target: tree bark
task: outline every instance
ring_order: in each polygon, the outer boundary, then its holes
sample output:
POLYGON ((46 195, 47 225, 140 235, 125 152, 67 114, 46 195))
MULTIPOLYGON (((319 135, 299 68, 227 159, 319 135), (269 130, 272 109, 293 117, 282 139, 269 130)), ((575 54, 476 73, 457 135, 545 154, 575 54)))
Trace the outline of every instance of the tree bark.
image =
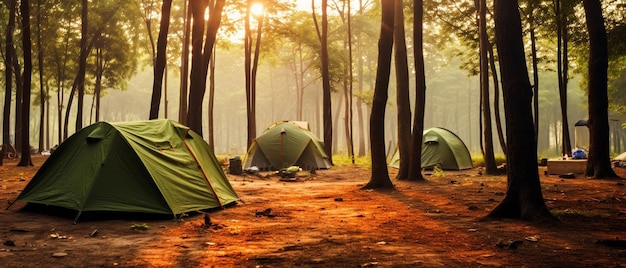
POLYGON ((166 49, 167 47, 167 37, 169 29, 170 12, 171 8, 172 0, 163 0, 159 34, 157 42, 157 46, 156 59, 154 63, 154 76, 149 119, 154 119, 158 118, 161 99, 162 85, 165 68, 167 63, 166 59, 167 53, 166 49))
POLYGON ((411 142, 411 109, 409 89, 409 69, 408 65, 404 23, 403 0, 394 0, 395 5, 394 9, 395 13, 394 22, 394 57, 396 76, 396 85, 397 89, 396 98, 397 104, 398 136, 399 166, 399 170, 396 177, 399 181, 408 179, 410 158, 411 142))
POLYGON ((378 64, 376 76, 376 81, 372 106, 372 111, 370 117, 370 129, 372 172, 370 180, 363 188, 366 189, 393 189, 394 187, 389 177, 386 160, 385 151, 384 123, 386 104, 388 97, 388 87, 390 74, 393 42, 394 8, 394 0, 382 0, 382 14, 380 36, 378 44, 378 64))
POLYGON ((586 16, 586 24, 589 35, 588 89, 588 100, 589 114, 588 125, 590 133, 590 139, 587 169, 587 175, 597 179, 612 178, 619 178, 611 167, 610 156, 608 106, 607 79, 608 81, 608 54, 606 30, 604 24, 604 19, 602 13, 602 6, 600 0, 583 0, 583 4, 586 16))
POLYGON ((495 0, 495 20, 497 49, 500 60, 500 70, 502 79, 504 100, 508 150, 507 157, 508 164, 507 171, 507 192, 505 197, 495 209, 487 217, 506 218, 519 218, 528 220, 535 219, 554 219, 544 202, 541 189, 536 158, 537 153, 533 133, 533 123, 531 103, 532 99, 532 91, 525 62, 521 22, 517 1, 495 0))

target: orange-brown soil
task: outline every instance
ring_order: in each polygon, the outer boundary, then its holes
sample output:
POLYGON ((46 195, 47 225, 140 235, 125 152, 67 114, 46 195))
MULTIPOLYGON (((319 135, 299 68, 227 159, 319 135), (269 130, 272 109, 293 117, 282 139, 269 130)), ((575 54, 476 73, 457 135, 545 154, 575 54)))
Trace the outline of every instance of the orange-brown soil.
MULTIPOLYGON (((311 174, 301 171, 295 181, 285 182, 269 173, 262 173, 263 177, 229 175, 229 179, 243 201, 235 206, 211 212, 212 227, 205 227, 203 214, 191 214, 178 219, 117 218, 83 221, 74 224, 72 218, 25 211, 21 202, 14 203, 8 210, 3 209, 13 201, 45 160, 44 156, 34 156, 34 167, 16 167, 17 160, 6 160, 0 168, 0 205, 0 267, 7 267, 305 267, 620 267, 626 265, 626 247, 622 244, 626 237, 626 188, 623 180, 592 180, 585 178, 564 179, 557 176, 545 176, 540 168, 543 195, 547 205, 559 219, 559 223, 532 223, 516 220, 480 220, 503 199, 506 189, 506 176, 479 175, 477 170, 425 175, 427 182, 419 183, 394 180, 395 190, 385 192, 360 189, 371 177, 367 167, 341 166, 311 174)), ((622 176, 626 175, 622 168, 615 168, 622 176)))

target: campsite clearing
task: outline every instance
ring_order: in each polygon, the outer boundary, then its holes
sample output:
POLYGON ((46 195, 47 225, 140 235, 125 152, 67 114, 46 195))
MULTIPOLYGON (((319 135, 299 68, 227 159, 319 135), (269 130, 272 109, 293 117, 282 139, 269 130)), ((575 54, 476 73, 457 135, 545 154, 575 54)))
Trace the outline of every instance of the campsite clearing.
MULTIPOLYGON (((543 195, 548 206, 561 221, 557 224, 529 223, 511 220, 485 221, 479 220, 502 199, 506 189, 506 177, 478 175, 480 170, 450 171, 426 176, 427 183, 395 182, 396 190, 388 192, 359 190, 369 179, 369 171, 363 167, 341 166, 312 173, 300 172, 294 181, 285 182, 270 173, 261 173, 262 177, 228 176, 234 189, 245 203, 209 213, 212 226, 205 226, 204 215, 193 213, 178 220, 129 218, 84 221, 74 224, 71 218, 22 211, 23 203, 17 202, 8 210, 0 210, 0 263, 5 267, 288 267, 294 266, 317 267, 478 267, 522 266, 532 267, 622 267, 626 258, 626 224, 626 187, 623 180, 590 180, 585 178, 563 179, 553 175, 546 177, 540 168, 543 195)), ((17 160, 6 160, 0 168, 0 202, 5 205, 14 200, 46 158, 42 156, 34 156, 34 167, 16 167, 17 160)), ((622 177, 626 177, 626 168, 615 168, 622 177)))

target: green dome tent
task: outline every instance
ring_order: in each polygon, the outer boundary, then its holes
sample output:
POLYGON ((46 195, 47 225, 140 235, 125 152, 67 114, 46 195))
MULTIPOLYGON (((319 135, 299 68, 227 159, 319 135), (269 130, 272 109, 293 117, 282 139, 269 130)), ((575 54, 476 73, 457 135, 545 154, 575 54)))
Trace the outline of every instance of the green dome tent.
MULTIPOLYGON (((444 128, 435 127, 423 131, 422 157, 421 166, 423 168, 431 168, 438 165, 445 170, 460 170, 473 168, 471 156, 466 146, 458 136, 452 132, 444 128)), ((393 154, 389 163, 389 167, 399 168, 399 150, 396 149, 393 154)))
POLYGON ((253 141, 243 162, 243 168, 246 169, 255 166, 262 170, 277 170, 293 166, 298 166, 306 170, 319 169, 326 169, 332 167, 323 149, 324 145, 309 129, 307 122, 295 121, 280 121, 271 125, 259 136, 253 141))
POLYGON ((55 206, 78 211, 76 221, 82 212, 96 211, 133 212, 176 215, 187 212, 222 207, 239 199, 217 161, 209 145, 197 134, 187 127, 169 120, 151 120, 146 121, 115 123, 98 122, 79 131, 62 143, 42 166, 18 197, 19 201, 55 206))

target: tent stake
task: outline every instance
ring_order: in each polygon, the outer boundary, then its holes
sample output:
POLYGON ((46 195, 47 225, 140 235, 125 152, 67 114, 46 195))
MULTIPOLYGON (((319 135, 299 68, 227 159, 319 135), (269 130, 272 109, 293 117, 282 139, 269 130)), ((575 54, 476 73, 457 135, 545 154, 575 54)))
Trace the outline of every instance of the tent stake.
POLYGON ((78 211, 78 212, 75 218, 74 219, 74 224, 77 224, 78 219, 81 215, 82 211, 78 211))

